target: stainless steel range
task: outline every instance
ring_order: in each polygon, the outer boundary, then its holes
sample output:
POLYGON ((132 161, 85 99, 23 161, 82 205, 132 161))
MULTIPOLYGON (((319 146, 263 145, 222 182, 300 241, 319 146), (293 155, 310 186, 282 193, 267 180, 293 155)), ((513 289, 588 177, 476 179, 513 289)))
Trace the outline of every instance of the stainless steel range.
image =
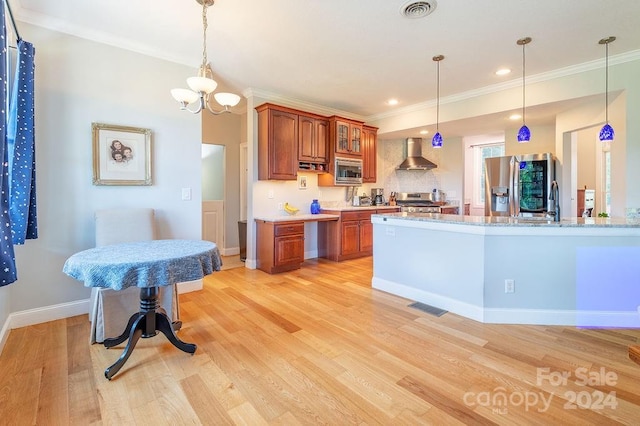
POLYGON ((396 193, 396 204, 401 207, 401 212, 433 213, 440 213, 442 203, 433 201, 432 197, 432 193, 416 193, 396 193))

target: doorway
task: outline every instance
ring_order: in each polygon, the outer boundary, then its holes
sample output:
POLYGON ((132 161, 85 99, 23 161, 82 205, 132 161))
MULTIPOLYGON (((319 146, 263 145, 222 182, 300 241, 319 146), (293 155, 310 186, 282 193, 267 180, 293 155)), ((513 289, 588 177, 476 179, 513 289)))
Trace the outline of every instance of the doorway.
POLYGON ((602 142, 598 139, 599 126, 594 126, 570 132, 566 147, 570 148, 570 154, 567 158, 565 149, 565 158, 570 160, 565 162, 564 167, 569 167, 570 182, 566 185, 570 194, 570 210, 563 217, 580 217, 583 213, 578 210, 578 189, 585 189, 595 190, 595 206, 591 216, 596 216, 600 213, 611 214, 611 166, 610 143, 602 142))
POLYGON ((225 181, 224 183, 225 146, 221 145, 202 143, 202 236, 203 240, 215 242, 221 251, 225 246, 224 223, 224 195, 225 181))

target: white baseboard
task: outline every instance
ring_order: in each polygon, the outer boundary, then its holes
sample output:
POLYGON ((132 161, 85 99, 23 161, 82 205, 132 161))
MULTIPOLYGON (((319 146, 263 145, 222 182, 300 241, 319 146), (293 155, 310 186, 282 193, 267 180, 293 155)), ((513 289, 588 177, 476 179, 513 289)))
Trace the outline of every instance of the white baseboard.
POLYGON ((178 283, 177 286, 178 294, 188 293, 189 292, 198 291, 203 289, 203 281, 203 279, 196 280, 178 283))
POLYGON ((318 257, 318 250, 316 249, 314 250, 308 251, 304 253, 304 258, 305 260, 309 259, 313 259, 318 257))
POLYGON ((234 247, 230 248, 219 248, 222 256, 228 256, 237 255, 241 252, 240 251, 239 247, 234 247))
POLYGON ((83 314, 88 314, 89 310, 89 299, 82 300, 26 310, 12 313, 8 317, 9 328, 13 329, 38 324, 70 317, 83 314))
POLYGON ((590 311, 512 308, 505 309, 501 308, 487 308, 473 305, 386 280, 374 277, 372 281, 372 288, 431 305, 474 320, 485 323, 506 324, 553 325, 583 327, 632 328, 640 328, 640 317, 637 311, 620 312, 612 311, 590 311))
POLYGON ((2 328, 1 330, 0 328, 0 354, 2 354, 2 352, 9 334, 10 328, 9 323, 9 319, 7 319, 4 324, 2 328))
MULTIPOLYGON (((8 338, 9 332, 12 329, 58 320, 84 314, 88 314, 90 306, 90 299, 82 300, 15 312, 10 314, 0 332, 0 354, 8 338)), ((181 294, 203 289, 203 279, 180 283, 178 285, 178 293, 181 294)))
POLYGON ((483 308, 478 306, 421 290, 379 278, 373 277, 372 282, 372 288, 380 290, 416 301, 440 308, 451 312, 480 322, 484 322, 483 308))
POLYGON ((563 310, 523 309, 505 309, 485 308, 485 322, 489 323, 504 324, 560 325, 567 326, 585 327, 630 328, 640 328, 640 318, 636 311, 621 312, 611 311, 585 311, 563 310))

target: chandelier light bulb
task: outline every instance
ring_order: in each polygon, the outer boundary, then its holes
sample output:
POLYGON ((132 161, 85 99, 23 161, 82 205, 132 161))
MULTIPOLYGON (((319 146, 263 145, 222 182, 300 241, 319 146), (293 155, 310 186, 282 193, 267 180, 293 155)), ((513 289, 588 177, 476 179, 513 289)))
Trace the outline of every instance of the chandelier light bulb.
POLYGON ((180 88, 175 88, 171 90, 172 98, 181 103, 188 104, 198 101, 199 95, 191 90, 180 88))
POLYGON ((241 98, 238 95, 230 93, 221 92, 214 94, 215 100, 221 105, 227 107, 233 107, 239 103, 241 98))

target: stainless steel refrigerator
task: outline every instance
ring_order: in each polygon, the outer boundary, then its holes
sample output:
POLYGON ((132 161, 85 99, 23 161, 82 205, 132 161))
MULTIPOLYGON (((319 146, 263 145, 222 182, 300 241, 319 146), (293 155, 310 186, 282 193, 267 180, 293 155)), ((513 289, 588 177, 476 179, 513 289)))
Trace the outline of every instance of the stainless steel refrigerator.
POLYGON ((550 210, 550 202, 549 197, 552 193, 552 184, 555 179, 555 157, 550 153, 485 158, 485 216, 539 217, 545 217, 550 210))

